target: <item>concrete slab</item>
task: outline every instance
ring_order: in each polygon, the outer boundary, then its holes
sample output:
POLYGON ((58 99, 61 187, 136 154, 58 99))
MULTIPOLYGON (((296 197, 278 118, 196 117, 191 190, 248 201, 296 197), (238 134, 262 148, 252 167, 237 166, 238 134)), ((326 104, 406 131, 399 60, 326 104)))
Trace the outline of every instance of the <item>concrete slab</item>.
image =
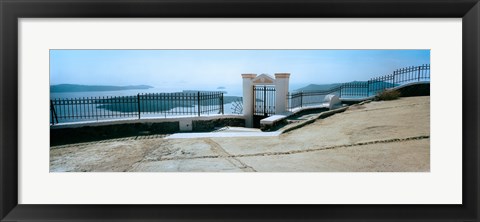
POLYGON ((227 127, 223 127, 219 129, 217 129, 218 131, 229 132, 263 132, 259 129, 255 128, 236 127, 232 127, 228 126, 227 127))
POLYGON ((320 150, 311 152, 307 151, 285 155, 277 155, 246 157, 238 157, 239 160, 260 172, 430 172, 430 158, 429 139, 422 139, 393 143, 383 143, 360 146, 344 147, 333 149, 320 150))
POLYGON ((207 138, 228 137, 274 137, 278 136, 282 133, 280 132, 210 132, 206 133, 179 133, 173 134, 165 138, 168 139, 182 139, 201 138, 207 138))
POLYGON ((237 167, 229 162, 228 160, 221 158, 210 158, 208 159, 198 159, 176 160, 157 161, 147 162, 143 162, 137 163, 128 171, 133 172, 195 172, 213 172, 217 171, 224 172, 244 172, 241 168, 237 167))

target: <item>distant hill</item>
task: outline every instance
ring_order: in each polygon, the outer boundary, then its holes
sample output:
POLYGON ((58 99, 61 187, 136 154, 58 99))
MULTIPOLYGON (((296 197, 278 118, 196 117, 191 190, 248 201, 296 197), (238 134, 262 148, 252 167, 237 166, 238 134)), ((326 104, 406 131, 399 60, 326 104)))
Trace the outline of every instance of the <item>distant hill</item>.
MULTIPOLYGON (((304 87, 294 90, 295 91, 325 91, 338 87, 342 85, 342 83, 334 83, 332 84, 310 84, 304 87)), ((384 82, 378 81, 379 82, 374 82, 370 84, 371 89, 374 89, 384 87, 388 88, 393 87, 399 85, 397 84, 393 84, 388 82, 384 82)), ((367 81, 351 81, 353 82, 348 82, 351 83, 367 83, 367 81)))
POLYGON ((51 85, 50 88, 50 92, 60 93, 63 92, 80 92, 101 91, 118 91, 123 90, 142 89, 146 89, 153 88, 152 86, 144 85, 138 85, 122 86, 118 86, 96 85, 89 85, 67 84, 59 84, 57 85, 51 85))
POLYGON ((310 84, 306 86, 295 90, 296 91, 322 91, 332 89, 341 85, 341 83, 334 83, 332 84, 310 84))

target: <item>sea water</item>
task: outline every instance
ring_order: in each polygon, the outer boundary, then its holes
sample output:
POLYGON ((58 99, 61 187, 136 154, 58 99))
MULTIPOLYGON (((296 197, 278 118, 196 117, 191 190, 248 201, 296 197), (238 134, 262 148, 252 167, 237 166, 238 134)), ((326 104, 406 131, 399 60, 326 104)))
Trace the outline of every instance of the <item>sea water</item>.
MULTIPOLYGON (((92 98, 101 99, 109 97, 123 97, 136 96, 139 94, 166 93, 180 92, 184 91, 165 87, 160 88, 154 87, 156 88, 144 89, 121 90, 113 91, 99 91, 77 92, 56 92, 50 93, 50 99, 54 100, 57 99, 90 99, 92 98)), ((73 107, 71 104, 68 108, 68 115, 87 116, 94 116, 93 114, 96 113, 111 115, 111 117, 105 118, 87 117, 89 118, 79 118, 59 119, 59 122, 95 121, 109 119, 136 118, 138 118, 138 114, 131 112, 130 113, 107 110, 98 105, 93 106, 91 105, 73 107), (92 113, 92 115, 88 114, 92 113)), ((156 118, 154 117, 163 118, 174 117, 183 114, 175 114, 176 111, 181 112, 181 110, 187 108, 177 107, 165 112, 153 113, 141 113, 142 117, 156 118)), ((228 91, 216 90, 206 90, 201 87, 197 87, 203 91, 220 91, 224 92, 224 96, 241 96, 241 90, 236 89, 228 91)), ((235 112, 234 107, 232 102, 229 102, 223 105, 224 110, 224 114, 234 114, 235 112)), ((190 116, 194 116, 195 111, 199 109, 197 105, 194 105, 188 108, 192 112, 190 116)), ((65 107, 56 106, 57 115, 62 115, 65 107)), ((219 114, 219 111, 213 111, 208 114, 219 114)), ((186 89, 185 91, 199 91, 194 89, 186 89)), ((201 115, 207 115, 206 113, 201 115)))

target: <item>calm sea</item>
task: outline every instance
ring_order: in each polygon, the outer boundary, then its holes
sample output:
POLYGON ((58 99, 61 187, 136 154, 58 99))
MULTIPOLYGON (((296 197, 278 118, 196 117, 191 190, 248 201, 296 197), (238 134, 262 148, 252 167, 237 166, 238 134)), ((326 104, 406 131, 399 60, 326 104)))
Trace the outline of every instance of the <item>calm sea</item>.
MULTIPOLYGON (((78 92, 70 92, 54 93, 50 93, 50 99, 63 99, 84 98, 98 98, 116 96, 132 96, 136 95, 140 93, 159 93, 180 92, 184 90, 178 90, 161 88, 151 88, 149 89, 139 89, 129 90, 107 91, 100 91, 78 92)), ((241 89, 233 89, 235 90, 225 91, 224 96, 241 96, 242 94, 241 89)), ((231 114, 235 112, 234 108, 232 103, 224 104, 224 114, 231 114)), ((72 119, 73 120, 66 120, 64 121, 72 122, 77 121, 72 119)), ((189 91, 198 91, 195 89, 189 89, 189 91)), ((210 90, 213 91, 224 91, 223 89, 221 90, 210 90)), ((202 90, 207 90, 206 88, 202 90)))
MULTIPOLYGON (((50 99, 56 99, 77 98, 86 98, 95 97, 118 96, 131 96, 136 95, 139 93, 163 93, 176 92, 180 92, 183 90, 171 90, 155 88, 148 89, 139 89, 129 90, 107 91, 100 91, 78 92, 68 92, 54 93, 50 93, 50 99)), ((226 92, 225 96, 241 96, 242 94, 241 89, 234 89, 226 92)), ((224 91, 222 90, 210 90, 213 91, 224 91)), ((191 89, 192 91, 196 91, 195 89, 191 89)))
MULTIPOLYGON (((201 86, 196 88, 184 89, 176 89, 172 87, 156 87, 148 89, 121 90, 117 91, 100 91, 78 92, 70 92, 54 93, 50 93, 50 99, 71 98, 84 98, 110 96, 131 96, 136 95, 139 93, 157 93, 180 92, 184 90, 198 91, 196 90, 207 91, 224 91, 226 92, 225 96, 237 96, 241 97, 243 93, 241 84, 234 86, 230 86, 225 89, 206 88, 201 86)), ((290 91, 306 86, 308 84, 290 84, 290 91)))

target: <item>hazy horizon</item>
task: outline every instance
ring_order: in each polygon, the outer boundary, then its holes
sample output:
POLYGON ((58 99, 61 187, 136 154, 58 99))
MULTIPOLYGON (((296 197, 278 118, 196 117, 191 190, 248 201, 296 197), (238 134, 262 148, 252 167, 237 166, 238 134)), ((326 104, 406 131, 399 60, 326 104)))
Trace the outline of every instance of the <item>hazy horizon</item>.
POLYGON ((416 66, 430 63, 430 50, 50 50, 50 85, 67 84, 129 86, 127 85, 148 85, 160 90, 172 91, 179 90, 215 90, 236 91, 241 90, 242 79, 241 73, 271 74, 278 73, 291 73, 290 80, 290 90, 312 84, 326 84, 368 80, 372 77, 390 74, 396 69, 411 66, 416 66))

